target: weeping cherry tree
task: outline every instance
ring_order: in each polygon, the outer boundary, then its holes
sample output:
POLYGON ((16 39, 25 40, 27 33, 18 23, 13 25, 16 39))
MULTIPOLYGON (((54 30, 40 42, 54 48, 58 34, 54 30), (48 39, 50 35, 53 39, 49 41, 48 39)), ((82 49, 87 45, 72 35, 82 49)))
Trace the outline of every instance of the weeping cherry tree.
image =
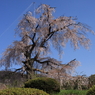
POLYGON ((63 49, 65 47, 66 43, 70 42, 74 49, 78 49, 81 46, 88 48, 90 44, 90 40, 86 37, 87 32, 92 32, 88 26, 79 22, 76 21, 77 19, 73 17, 59 16, 61 17, 55 18, 53 15, 54 10, 55 12, 55 8, 48 6, 50 5, 43 4, 39 6, 35 11, 37 17, 34 16, 33 17, 32 12, 27 12, 23 17, 19 23, 16 30, 16 34, 20 37, 20 40, 19 41, 15 41, 9 46, 8 47, 3 54, 1 60, 0 59, 0 64, 1 66, 5 66, 5 68, 8 68, 15 64, 16 65, 21 65, 21 68, 16 69, 16 71, 26 72, 29 77, 32 78, 32 75, 36 72, 40 72, 46 74, 48 74, 50 70, 57 70, 59 66, 60 70, 60 72, 67 73, 68 73, 68 70, 72 70, 72 68, 76 67, 79 63, 78 61, 74 60, 64 65, 61 64, 63 63, 59 61, 54 58, 49 57, 50 54, 52 50, 53 49, 57 51, 59 54, 59 56, 62 55, 63 49), (52 47, 52 49, 50 48, 52 47))

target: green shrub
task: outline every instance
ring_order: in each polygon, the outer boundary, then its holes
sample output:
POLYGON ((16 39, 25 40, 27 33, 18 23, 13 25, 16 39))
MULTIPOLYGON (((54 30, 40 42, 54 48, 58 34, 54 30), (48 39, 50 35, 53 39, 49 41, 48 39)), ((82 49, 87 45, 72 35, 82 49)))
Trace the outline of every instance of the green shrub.
POLYGON ((94 73, 93 75, 89 76, 88 80, 89 78, 89 88, 91 88, 94 84, 95 86, 95 74, 94 73))
POLYGON ((38 89, 26 88, 11 88, 9 89, 1 90, 0 93, 0 95, 50 95, 48 94, 47 93, 43 91, 38 89))
POLYGON ((93 86, 88 90, 86 95, 95 95, 95 85, 93 86))
POLYGON ((27 87, 26 88, 28 87, 29 88, 36 88, 47 92, 48 93, 56 92, 60 92, 60 86, 58 82, 54 79, 50 78, 44 78, 46 77, 42 78, 38 78, 31 80, 30 80, 26 82, 25 81, 25 86, 23 87, 27 87))

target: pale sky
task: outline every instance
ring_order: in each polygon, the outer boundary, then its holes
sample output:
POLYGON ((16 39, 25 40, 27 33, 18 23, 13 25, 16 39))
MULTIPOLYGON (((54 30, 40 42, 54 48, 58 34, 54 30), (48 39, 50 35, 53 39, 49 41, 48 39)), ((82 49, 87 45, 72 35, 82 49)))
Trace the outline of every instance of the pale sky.
MULTIPOLYGON (((86 24, 90 26, 93 31, 95 31, 95 0, 0 0, 0 26, 0 56, 1 58, 3 52, 13 41, 17 39, 18 41, 18 38, 15 38, 14 33, 15 35, 15 30, 19 21, 23 15, 24 14, 28 11, 32 11, 38 6, 41 4, 47 4, 51 6, 52 7, 56 7, 56 10, 54 14, 55 18, 59 17, 60 16, 70 16, 77 17, 79 22, 85 23, 86 24), (35 2, 35 4, 34 5, 31 3, 35 2)), ((84 49, 86 48, 81 47, 77 50, 74 50, 68 43, 67 45, 64 49, 64 53, 62 58, 61 60, 63 64, 67 63, 75 58, 79 61, 81 62, 81 66, 77 67, 76 70, 77 73, 75 74, 86 74, 88 76, 92 75, 90 74, 95 74, 95 41, 95 36, 94 36, 91 34, 87 34, 87 36, 91 41, 91 45, 89 50, 84 49)), ((59 60, 60 60, 57 55, 57 53, 53 53, 52 57, 57 58, 59 60)))

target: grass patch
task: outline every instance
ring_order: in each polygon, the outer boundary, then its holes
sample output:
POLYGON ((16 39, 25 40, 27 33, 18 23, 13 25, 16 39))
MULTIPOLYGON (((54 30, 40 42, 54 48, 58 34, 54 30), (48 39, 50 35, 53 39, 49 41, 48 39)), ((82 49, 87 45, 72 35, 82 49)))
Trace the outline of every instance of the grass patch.
POLYGON ((62 90, 58 93, 50 94, 53 95, 86 95, 87 91, 88 90, 62 90))

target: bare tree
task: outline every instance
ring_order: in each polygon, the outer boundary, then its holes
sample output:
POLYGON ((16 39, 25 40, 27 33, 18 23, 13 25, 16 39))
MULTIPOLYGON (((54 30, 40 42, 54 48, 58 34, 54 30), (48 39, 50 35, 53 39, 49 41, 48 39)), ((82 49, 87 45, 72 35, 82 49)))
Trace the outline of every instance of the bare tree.
MULTIPOLYGON (((49 70, 57 68, 57 67, 62 65, 62 62, 55 60, 57 59, 51 58, 49 57, 49 53, 51 53, 51 47, 58 51, 59 55, 63 55, 62 54, 63 49, 68 41, 69 41, 74 48, 75 49, 79 48, 79 46, 83 46, 86 48, 88 48, 90 44, 90 40, 87 38, 86 37, 86 32, 92 32, 89 28, 88 26, 76 21, 76 18, 71 17, 61 16, 57 18, 54 18, 52 14, 55 9, 55 8, 48 6, 50 5, 43 4, 36 9, 37 17, 34 17, 31 12, 26 13, 23 17, 21 21, 20 21, 16 30, 16 32, 19 36, 22 39, 19 41, 14 41, 6 50, 3 54, 3 55, 0 61, 1 67, 2 65, 5 66, 7 68, 13 65, 13 64, 18 65, 19 63, 22 67, 16 70, 19 70, 23 72, 27 72, 28 75, 30 75, 37 71, 44 73, 48 73, 49 70)), ((67 67, 73 62, 75 61, 70 62, 67 67)), ((77 64, 76 61, 74 65, 73 63, 73 66, 77 64)))

